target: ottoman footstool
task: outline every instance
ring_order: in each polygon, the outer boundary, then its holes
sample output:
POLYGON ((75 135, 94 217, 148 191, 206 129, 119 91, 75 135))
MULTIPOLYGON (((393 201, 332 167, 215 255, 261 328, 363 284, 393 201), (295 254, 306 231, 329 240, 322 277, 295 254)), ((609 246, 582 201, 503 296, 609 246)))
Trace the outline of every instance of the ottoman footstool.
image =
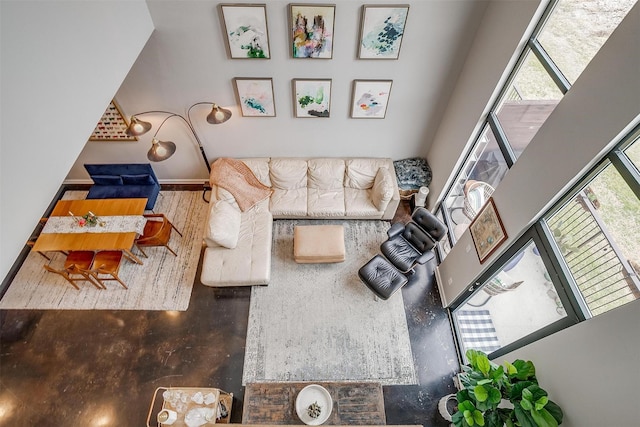
POLYGON ((375 255, 369 262, 359 269, 358 276, 365 285, 379 297, 385 300, 389 299, 396 291, 408 283, 407 277, 403 274, 386 259, 380 255, 375 255))
POLYGON ((293 243, 294 249, 294 260, 298 263, 336 263, 345 261, 344 228, 340 225, 311 225, 307 226, 295 226, 293 243))

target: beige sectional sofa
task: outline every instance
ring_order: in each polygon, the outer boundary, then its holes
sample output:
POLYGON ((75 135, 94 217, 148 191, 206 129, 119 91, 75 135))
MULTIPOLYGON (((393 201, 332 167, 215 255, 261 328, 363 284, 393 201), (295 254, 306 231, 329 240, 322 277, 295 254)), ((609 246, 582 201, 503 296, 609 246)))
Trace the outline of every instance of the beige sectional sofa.
POLYGON ((201 278, 203 285, 211 286, 266 285, 270 278, 272 231, 273 219, 392 219, 400 201, 393 161, 387 158, 253 158, 240 160, 251 170, 267 197, 242 211, 232 191, 212 179, 211 186, 210 212, 205 226, 204 239, 206 245, 201 278))

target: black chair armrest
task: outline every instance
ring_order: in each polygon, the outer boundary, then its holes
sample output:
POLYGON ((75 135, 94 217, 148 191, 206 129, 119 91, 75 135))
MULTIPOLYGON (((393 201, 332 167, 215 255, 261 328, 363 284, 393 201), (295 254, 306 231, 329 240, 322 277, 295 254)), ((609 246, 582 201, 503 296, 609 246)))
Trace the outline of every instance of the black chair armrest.
POLYGON ((421 265, 426 263, 435 257, 435 255, 434 251, 429 251, 424 253, 419 257, 415 260, 415 263, 420 264, 422 264, 421 265))
POLYGON ((392 238, 402 233, 405 227, 405 225, 401 223, 397 222, 396 222, 387 230, 387 234, 389 238, 392 238))

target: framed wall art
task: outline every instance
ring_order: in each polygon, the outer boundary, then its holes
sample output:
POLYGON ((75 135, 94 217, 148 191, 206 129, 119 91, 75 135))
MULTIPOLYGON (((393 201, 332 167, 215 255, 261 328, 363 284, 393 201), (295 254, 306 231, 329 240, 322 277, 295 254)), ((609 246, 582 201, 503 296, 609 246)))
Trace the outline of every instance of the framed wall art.
POLYGON ((330 117, 331 85, 331 79, 292 79, 292 88, 294 104, 294 116, 297 118, 326 118, 330 117))
POLYGON ((360 118, 381 119, 385 118, 392 84, 392 80, 354 80, 353 85, 352 101, 351 118, 360 118))
POLYGON ((231 59, 270 59, 270 54, 266 10, 266 4, 221 4, 219 7, 222 24, 225 33, 226 45, 228 54, 231 59))
POLYGON ((334 37, 335 5, 307 4, 290 4, 288 21, 290 28, 290 40, 293 58, 314 58, 331 59, 333 50, 334 37))
POLYGON ((407 19, 409 9, 409 5, 363 5, 362 10, 360 34, 360 40, 358 54, 359 59, 398 59, 403 36, 407 19))
POLYGON ((235 90, 238 102, 241 108, 242 117, 275 117, 276 114, 275 109, 273 85, 272 78, 234 78, 235 90))
POLYGON ((469 229, 472 236, 475 247, 479 257, 480 263, 484 262, 508 237, 506 231, 497 211, 493 198, 490 198, 481 209, 469 226, 469 229))
POLYGON ((128 136, 125 132, 129 124, 122 113, 114 98, 110 103, 95 128, 88 141, 101 141, 105 142, 114 141, 138 141, 138 138, 134 136, 128 136))

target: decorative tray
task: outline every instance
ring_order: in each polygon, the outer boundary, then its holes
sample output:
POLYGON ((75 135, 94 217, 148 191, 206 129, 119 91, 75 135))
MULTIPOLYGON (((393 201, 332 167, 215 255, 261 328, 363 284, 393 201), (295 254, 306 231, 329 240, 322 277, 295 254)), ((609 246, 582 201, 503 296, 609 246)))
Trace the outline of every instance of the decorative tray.
POLYGON ((229 422, 233 395, 214 388, 179 387, 159 387, 155 391, 147 419, 147 427, 183 426, 196 427, 229 422))

